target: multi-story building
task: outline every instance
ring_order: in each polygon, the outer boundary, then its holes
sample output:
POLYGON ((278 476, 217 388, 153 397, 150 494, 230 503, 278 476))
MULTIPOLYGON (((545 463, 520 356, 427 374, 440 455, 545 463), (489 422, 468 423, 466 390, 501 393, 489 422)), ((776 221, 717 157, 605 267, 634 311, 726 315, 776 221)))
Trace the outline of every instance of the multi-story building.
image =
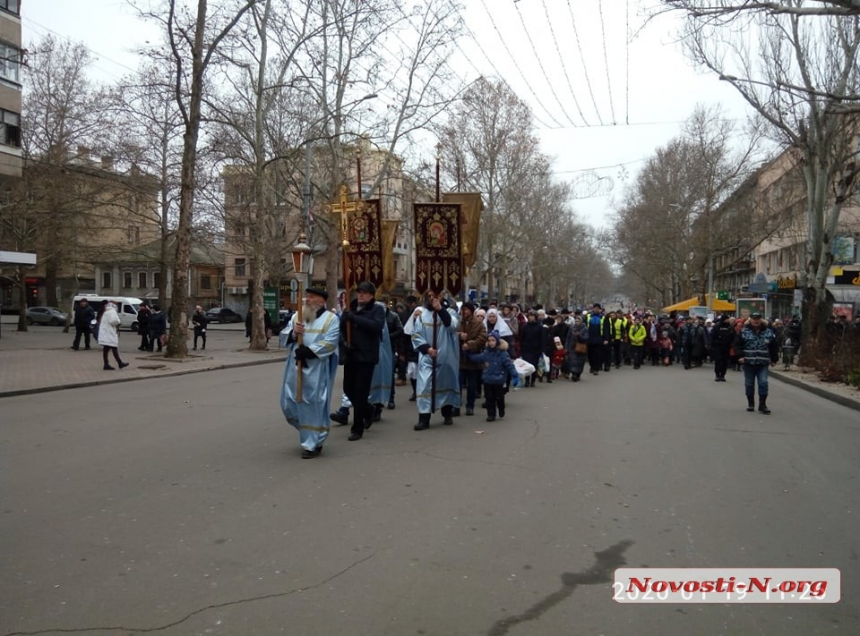
MULTIPOLYGON (((317 217, 325 214, 324 209, 331 201, 316 201, 310 207, 310 220, 303 217, 301 197, 289 183, 303 183, 304 177, 297 168, 294 174, 286 175, 275 166, 270 170, 272 186, 269 190, 269 233, 275 227, 277 236, 270 236, 268 241, 256 241, 256 216, 260 207, 247 169, 241 166, 231 166, 223 171, 225 199, 225 265, 224 274, 225 306, 243 314, 249 309, 256 271, 255 250, 262 251, 268 275, 264 286, 278 289, 280 304, 290 308, 295 302, 291 287, 293 278, 291 254, 292 242, 301 231, 310 231, 313 246, 319 253, 324 248, 322 234, 313 227, 317 217), (308 220, 312 228, 306 227, 308 220)), ((394 246, 395 287, 390 292, 397 297, 411 291, 414 269, 414 238, 411 231, 412 193, 417 191, 402 174, 402 160, 382 150, 364 147, 362 151, 362 199, 380 198, 382 218, 400 220, 394 246), (385 174, 374 191, 373 186, 382 170, 385 174)), ((327 275, 325 259, 315 258, 311 282, 324 286, 327 275)), ((351 162, 344 172, 343 182, 356 184, 356 166, 351 162)), ((324 162, 321 148, 311 164, 315 166, 324 162)), ((343 156, 352 156, 354 148, 344 147, 343 156)), ((339 266, 339 285, 342 285, 342 273, 339 266)), ((354 184, 349 199, 355 199, 354 184)), ((283 171, 291 168, 280 166, 283 171)))
MULTIPOLYGON (((161 260, 162 240, 158 239, 114 259, 95 263, 95 294, 136 297, 161 303, 165 309, 171 307, 173 284, 173 267, 176 251, 176 233, 171 231, 166 242, 166 271, 162 270, 161 260), (158 297, 163 275, 165 279, 165 298, 158 297)), ((188 280, 189 288, 189 310, 199 304, 205 309, 221 306, 224 294, 224 251, 214 241, 197 238, 192 241, 188 280)))
POLYGON ((20 2, 16 0, 0 0, 0 188, 4 192, 9 190, 3 182, 9 179, 20 179, 22 170, 21 135, 20 125, 22 98, 21 93, 21 33, 20 2))
MULTIPOLYGON (((16 0, 0 0, 0 217, 3 208, 8 206, 13 192, 17 188, 22 172, 21 131, 20 125, 22 100, 21 93, 21 33, 20 2, 16 0)), ((3 276, 0 270, 0 308, 13 310, 13 279, 3 276)), ((16 245, 6 245, 0 230, 0 250, 18 249, 16 245)))
MULTIPOLYGON (((160 221, 157 211, 157 182, 134 167, 126 172, 117 171, 110 156, 94 162, 90 157, 88 149, 79 147, 77 153, 59 165, 44 163, 37 158, 28 162, 13 205, 14 221, 20 227, 35 228, 27 248, 38 255, 37 266, 26 274, 26 295, 28 305, 51 304, 63 307, 76 294, 117 286, 113 280, 96 280, 95 263, 117 260, 139 252, 142 247, 161 236, 160 221)), ((12 289, 12 295, 17 297, 17 287, 12 289)))
MULTIPOLYGON (((739 297, 762 297, 767 299, 769 315, 784 317, 799 312, 801 301, 800 290, 807 252, 808 222, 806 211, 807 194, 796 151, 786 150, 758 170, 722 206, 726 222, 738 224, 746 233, 745 244, 739 244, 715 256, 715 290, 728 290, 732 299, 739 297)), ((833 244, 834 259, 826 287, 833 295, 837 310, 855 314, 860 306, 860 201, 856 196, 843 205, 833 244)))

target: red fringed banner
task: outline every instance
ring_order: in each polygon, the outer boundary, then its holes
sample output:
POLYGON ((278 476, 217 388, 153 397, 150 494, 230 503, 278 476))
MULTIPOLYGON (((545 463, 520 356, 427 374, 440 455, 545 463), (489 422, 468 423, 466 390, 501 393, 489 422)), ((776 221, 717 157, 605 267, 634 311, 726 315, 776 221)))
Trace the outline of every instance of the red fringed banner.
POLYGON ((462 292, 463 276, 462 262, 461 205, 457 203, 415 203, 414 208, 416 247, 416 275, 415 288, 420 293, 431 291, 438 295, 445 291, 455 296, 462 292))
POLYGON ((379 288, 384 284, 382 229, 381 223, 380 204, 379 199, 363 200, 363 211, 350 213, 348 217, 348 237, 349 245, 346 247, 350 272, 349 280, 353 286, 363 281, 369 281, 379 288))

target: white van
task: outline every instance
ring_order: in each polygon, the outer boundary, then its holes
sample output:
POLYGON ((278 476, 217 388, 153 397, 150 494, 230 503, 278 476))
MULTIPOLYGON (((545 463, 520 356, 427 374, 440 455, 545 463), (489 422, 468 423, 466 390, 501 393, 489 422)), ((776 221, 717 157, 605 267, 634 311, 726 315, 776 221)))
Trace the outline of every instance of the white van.
POLYGON ((106 300, 113 303, 117 306, 117 312, 121 320, 120 329, 124 328, 136 332, 138 327, 137 315, 141 305, 145 303, 140 298, 113 296, 102 296, 94 294, 79 294, 74 296, 72 308, 72 317, 75 308, 80 300, 85 299, 97 312, 102 301, 106 300))

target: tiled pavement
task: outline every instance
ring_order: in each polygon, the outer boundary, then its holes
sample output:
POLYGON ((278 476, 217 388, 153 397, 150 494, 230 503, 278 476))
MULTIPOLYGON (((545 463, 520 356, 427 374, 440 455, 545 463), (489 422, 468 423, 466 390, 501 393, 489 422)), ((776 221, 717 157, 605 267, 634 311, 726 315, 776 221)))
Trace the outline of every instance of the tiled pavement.
POLYGON ((206 351, 189 351, 189 357, 183 360, 166 359, 161 354, 138 351, 134 346, 139 343, 123 332, 121 336, 120 356, 131 365, 121 370, 103 371, 101 348, 93 344, 92 350, 85 350, 82 343, 79 351, 69 348, 73 335, 63 334, 60 328, 33 327, 30 332, 22 334, 14 333, 14 325, 8 324, 4 315, 2 338, 0 340, 0 397, 92 385, 198 372, 233 367, 282 362, 286 353, 278 349, 276 339, 271 340, 267 352, 251 352, 241 332, 235 330, 213 333, 213 341, 206 351))

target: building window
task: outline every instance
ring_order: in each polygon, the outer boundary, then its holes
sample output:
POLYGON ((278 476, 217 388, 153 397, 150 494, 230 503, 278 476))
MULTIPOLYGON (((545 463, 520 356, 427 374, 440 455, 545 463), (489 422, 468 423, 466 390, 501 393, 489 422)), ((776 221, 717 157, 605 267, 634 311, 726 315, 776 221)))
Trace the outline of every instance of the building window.
POLYGON ((0 8, 8 12, 12 13, 16 15, 20 15, 20 4, 19 0, 0 0, 0 8))
POLYGON ((21 147, 20 130, 20 115, 4 109, 0 109, 0 144, 17 147, 21 147))
POLYGON ((147 288, 147 272, 139 272, 138 277, 138 288, 143 289, 147 288))
POLYGON ((140 244, 140 226, 135 224, 129 224, 127 230, 127 242, 130 244, 140 244))
POLYGON ((124 272, 123 277, 123 289, 132 289, 132 282, 133 278, 131 272, 124 272))
POLYGON ((200 275, 200 288, 203 290, 212 290, 211 281, 211 276, 207 274, 200 275))
POLYGON ((153 287, 155 288, 159 288, 161 284, 161 274, 160 272, 157 272, 153 273, 153 287))
POLYGON ((10 44, 4 42, 0 42, 0 78, 4 79, 15 84, 16 86, 20 84, 20 50, 16 47, 10 44))
POLYGON ((111 272, 102 272, 102 287, 108 289, 112 288, 112 276, 111 272))
POLYGON ((246 276, 246 259, 242 258, 236 258, 235 263, 234 276, 238 278, 246 276))

